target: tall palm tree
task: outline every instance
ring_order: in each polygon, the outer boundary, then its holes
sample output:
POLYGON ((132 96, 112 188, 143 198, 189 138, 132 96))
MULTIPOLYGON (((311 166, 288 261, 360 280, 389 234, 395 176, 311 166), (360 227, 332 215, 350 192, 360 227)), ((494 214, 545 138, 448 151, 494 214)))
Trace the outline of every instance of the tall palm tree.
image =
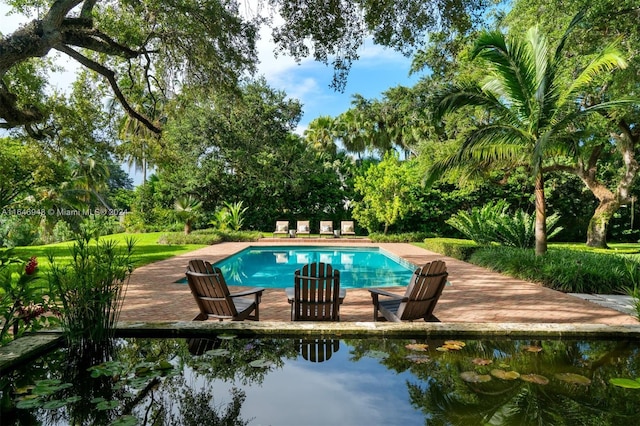
POLYGON ((546 39, 536 27, 529 29, 524 38, 514 37, 508 39, 504 34, 497 32, 486 32, 480 35, 471 53, 471 59, 480 58, 485 59, 489 74, 481 84, 477 82, 451 86, 436 97, 435 119, 439 121, 446 113, 468 106, 482 107, 488 114, 487 119, 470 131, 456 154, 432 166, 428 179, 431 183, 447 171, 458 169, 471 174, 483 169, 502 167, 525 166, 535 179, 535 206, 536 210, 535 249, 537 255, 542 255, 547 251, 546 208, 544 186, 543 163, 549 156, 571 152, 575 145, 566 142, 572 140, 570 129, 584 115, 630 103, 623 100, 603 103, 586 108, 580 107, 579 94, 598 76, 626 66, 625 61, 613 44, 604 49, 571 81, 562 77, 563 53, 569 34, 582 18, 582 14, 578 14, 571 22, 552 55, 546 39))

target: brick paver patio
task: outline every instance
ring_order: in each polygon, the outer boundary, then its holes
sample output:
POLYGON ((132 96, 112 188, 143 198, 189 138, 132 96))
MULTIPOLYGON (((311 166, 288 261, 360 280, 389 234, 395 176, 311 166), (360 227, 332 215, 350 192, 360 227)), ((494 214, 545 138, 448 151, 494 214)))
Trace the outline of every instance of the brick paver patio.
MULTIPOLYGON (((284 238, 277 241, 277 245, 289 245, 310 244, 344 246, 378 246, 417 265, 436 259, 446 260, 451 286, 446 287, 434 312, 441 322, 488 323, 539 323, 633 325, 640 324, 634 317, 536 284, 512 278, 408 244, 395 243, 373 244, 363 240, 333 239, 316 240, 299 238, 291 240, 284 238)), ((138 268, 132 274, 120 319, 122 321, 189 321, 199 312, 187 285, 174 283, 182 278, 189 258, 202 258, 214 262, 249 246, 273 245, 274 241, 265 240, 255 243, 225 243, 207 247, 182 255, 138 268)), ((373 309, 368 290, 349 289, 340 311, 341 322, 359 322, 372 321, 373 309)), ((290 309, 283 289, 266 289, 260 307, 260 321, 290 321, 290 309)), ((403 293, 404 287, 386 289, 403 293)))

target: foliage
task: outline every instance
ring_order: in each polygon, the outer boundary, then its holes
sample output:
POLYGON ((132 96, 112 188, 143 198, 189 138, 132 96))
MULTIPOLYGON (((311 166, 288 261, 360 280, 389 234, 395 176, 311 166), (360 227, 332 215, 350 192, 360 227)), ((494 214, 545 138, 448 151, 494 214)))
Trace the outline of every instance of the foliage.
POLYGON ((167 233, 162 235, 158 241, 158 244, 167 244, 171 245, 180 244, 189 244, 212 245, 224 242, 252 242, 257 241, 263 237, 262 233, 255 231, 232 231, 216 229, 203 229, 201 230, 196 230, 187 235, 183 233, 167 233))
POLYGON ((400 163, 398 155, 393 152, 387 152, 380 163, 370 165, 362 175, 356 177, 354 181, 354 190, 362 196, 362 200, 353 202, 353 217, 371 233, 375 231, 378 224, 382 224, 384 229, 383 233, 386 234, 390 226, 409 213, 414 207, 415 202, 411 188, 416 179, 411 162, 400 163))
MULTIPOLYGON (((492 243, 498 243, 508 246, 522 248, 533 248, 534 239, 535 217, 519 209, 512 213, 508 211, 510 206, 504 199, 494 203, 490 202, 479 208, 475 207, 469 212, 461 211, 451 217, 447 223, 457 229, 467 237, 480 245, 488 245, 492 243)), ((560 217, 557 213, 546 217, 546 224, 549 239, 561 232, 561 228, 555 227, 560 217)))
POLYGON ((202 202, 198 200, 194 197, 190 195, 178 198, 174 204, 174 208, 179 219, 184 222, 184 233, 188 235, 191 231, 193 221, 198 217, 199 213, 202 208, 202 202))
POLYGON ((123 249, 113 240, 104 240, 96 239, 92 246, 89 234, 84 233, 78 236, 71 249, 71 264, 60 264, 53 255, 49 254, 50 270, 48 275, 49 285, 56 300, 61 303, 62 325, 68 343, 81 351, 90 351, 105 344, 114 334, 116 325, 122 306, 129 278, 134 266, 132 257, 135 241, 131 237, 125 240, 126 245, 123 249))
POLYGON ((46 290, 37 285, 36 281, 40 278, 37 269, 38 263, 36 257, 32 256, 27 263, 14 256, 13 251, 9 250, 0 250, 0 313, 2 317, 2 327, 0 331, 0 346, 13 339, 19 338, 25 333, 39 330, 47 325, 55 324, 57 318, 43 315, 50 311, 50 302, 46 290))
POLYGON ((503 273, 513 277, 540 283, 547 287, 566 292, 605 294, 617 294, 633 286, 627 267, 628 262, 633 262, 636 268, 640 268, 638 261, 612 254, 603 254, 561 249, 551 247, 545 256, 537 256, 529 250, 509 247, 493 246, 478 248, 468 260, 471 263, 503 273))
POLYGON ((406 233, 400 233, 388 234, 372 233, 367 236, 372 242, 377 243, 407 243, 418 242, 423 240, 429 237, 426 233, 420 232, 410 232, 406 233))
POLYGON ((466 240, 447 238, 426 238, 422 244, 415 244, 426 249, 446 256, 451 257, 465 261, 467 261, 471 256, 479 247, 474 241, 466 240))
POLYGON ((627 260, 626 264, 625 264, 629 279, 629 284, 624 287, 625 293, 632 297, 633 303, 633 307, 635 311, 635 315, 638 320, 640 320, 640 268, 638 264, 639 263, 632 260, 627 260))
POLYGON ((229 213, 228 222, 228 226, 234 231, 240 231, 242 227, 244 220, 243 214, 248 210, 248 207, 242 208, 243 203, 244 202, 240 201, 235 203, 231 203, 225 202, 224 204, 227 209, 229 213))

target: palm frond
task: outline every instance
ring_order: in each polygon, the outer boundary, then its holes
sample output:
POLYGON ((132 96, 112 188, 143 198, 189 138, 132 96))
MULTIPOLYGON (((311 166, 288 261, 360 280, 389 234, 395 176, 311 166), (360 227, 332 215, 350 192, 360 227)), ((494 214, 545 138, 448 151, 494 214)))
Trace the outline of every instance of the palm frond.
POLYGON ((623 69, 627 67, 627 63, 620 52, 617 47, 618 40, 608 46, 589 64, 585 68, 561 96, 559 100, 559 105, 564 105, 568 99, 572 99, 574 95, 585 87, 592 83, 595 78, 605 73, 611 72, 617 68, 623 69))

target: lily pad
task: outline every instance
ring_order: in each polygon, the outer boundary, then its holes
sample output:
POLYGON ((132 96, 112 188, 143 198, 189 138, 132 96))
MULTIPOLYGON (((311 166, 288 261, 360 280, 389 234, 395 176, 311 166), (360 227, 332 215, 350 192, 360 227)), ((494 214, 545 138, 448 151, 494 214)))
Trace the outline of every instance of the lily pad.
POLYGON ((428 347, 428 345, 427 344, 413 343, 411 344, 409 344, 405 345, 405 348, 413 351, 427 351, 428 347))
POLYGON ((228 349, 218 348, 219 349, 214 349, 206 351, 205 353, 206 355, 217 356, 227 356, 231 353, 230 352, 228 349))
POLYGON ((427 363, 432 361, 432 360, 428 355, 414 354, 410 354, 406 356, 406 359, 410 361, 418 364, 422 364, 427 363))
POLYGON ((66 405, 66 401, 60 400, 51 400, 47 402, 43 405, 43 409, 55 410, 65 406, 66 405))
POLYGON ((524 346, 523 349, 528 352, 537 353, 542 351, 543 349, 542 347, 533 345, 527 345, 529 346, 524 346))
POLYGON ((103 401, 99 403, 96 405, 96 409, 104 411, 116 408, 120 405, 119 401, 113 400, 109 401, 103 401))
POLYGON ((487 382, 491 380, 491 376, 489 375, 481 375, 477 373, 474 371, 465 371, 460 374, 460 377, 465 381, 471 383, 480 383, 487 382))
POLYGON ((493 363, 493 361, 489 359, 478 358, 474 358, 472 361, 472 363, 476 365, 483 366, 488 365, 493 363))
POLYGON ((229 334, 221 334, 217 336, 217 337, 222 340, 232 340, 237 338, 237 335, 229 334))
POLYGON ((562 381, 572 384, 587 386, 591 384, 591 380, 584 376, 578 374, 572 373, 560 373, 555 375, 556 378, 562 381))
POLYGON ((640 389, 640 378, 636 379, 636 380, 625 378, 610 378, 609 383, 615 386, 621 387, 629 389, 640 389))
POLYGON ((527 382, 543 385, 547 385, 549 383, 549 379, 544 376, 535 374, 526 374, 520 376, 520 379, 527 382))
POLYGON ((376 350, 369 350, 364 353, 364 357, 365 356, 376 359, 385 359, 389 356, 387 352, 376 350))
POLYGON ((456 350, 454 351, 460 350, 465 346, 463 345, 456 344, 462 342, 453 343, 455 342, 448 342, 450 343, 446 343, 442 346, 448 350, 456 350))
POLYGON ((161 360, 157 365, 156 363, 155 369, 160 370, 169 370, 174 368, 174 366, 172 364, 165 360, 161 360))
POLYGON ((436 351, 444 352, 448 352, 450 350, 446 347, 442 346, 436 348, 436 351))
POLYGON ((449 340, 444 342, 444 345, 452 345, 461 347, 461 348, 466 346, 467 345, 463 342, 461 341, 449 340))
POLYGON ((267 368, 274 364, 270 361, 265 359, 258 359, 249 363, 250 366, 256 368, 267 368))
POLYGON ((499 379, 506 380, 514 380, 520 378, 520 374, 518 372, 514 371, 507 371, 500 369, 494 369, 489 373, 493 376, 499 379))
POLYGON ((117 419, 110 424, 110 426, 134 426, 138 424, 138 421, 136 417, 131 415, 126 415, 117 419))
POLYGON ((19 401, 16 403, 16 407, 20 409, 29 409, 41 407, 43 405, 43 401, 39 398, 30 398, 28 399, 23 399, 19 401))

